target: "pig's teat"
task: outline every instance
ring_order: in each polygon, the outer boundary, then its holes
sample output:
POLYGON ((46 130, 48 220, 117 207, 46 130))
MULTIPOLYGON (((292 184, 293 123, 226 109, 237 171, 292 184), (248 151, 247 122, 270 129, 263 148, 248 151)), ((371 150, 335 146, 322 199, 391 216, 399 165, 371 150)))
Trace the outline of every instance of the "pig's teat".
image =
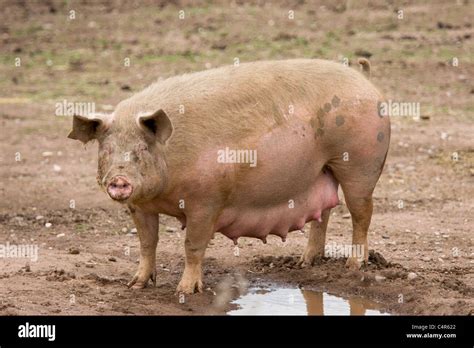
POLYGON ((120 201, 129 198, 132 193, 133 189, 131 184, 126 177, 122 176, 115 176, 109 183, 107 187, 107 191, 110 197, 115 200, 120 201))

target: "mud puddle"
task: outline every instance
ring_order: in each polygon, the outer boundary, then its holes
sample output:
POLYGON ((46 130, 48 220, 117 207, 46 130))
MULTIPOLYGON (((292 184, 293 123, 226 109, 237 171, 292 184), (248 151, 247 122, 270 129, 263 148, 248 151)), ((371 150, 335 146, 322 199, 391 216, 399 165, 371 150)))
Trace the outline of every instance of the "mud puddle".
POLYGON ((226 314, 233 315, 391 315, 382 310, 382 306, 375 302, 359 297, 352 297, 347 299, 339 297, 323 292, 311 290, 306 290, 298 288, 267 288, 255 287, 249 289, 247 293, 232 302, 232 304, 238 305, 238 308, 230 311, 226 314))

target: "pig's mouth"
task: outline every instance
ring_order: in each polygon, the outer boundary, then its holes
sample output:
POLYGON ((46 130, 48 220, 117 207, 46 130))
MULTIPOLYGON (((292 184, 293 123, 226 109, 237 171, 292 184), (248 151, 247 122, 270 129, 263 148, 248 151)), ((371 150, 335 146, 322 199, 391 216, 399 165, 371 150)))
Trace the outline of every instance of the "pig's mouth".
POLYGON ((128 199, 131 195, 133 191, 133 187, 129 180, 124 176, 119 175, 114 177, 110 180, 107 186, 107 192, 111 198, 117 201, 124 201, 128 199))

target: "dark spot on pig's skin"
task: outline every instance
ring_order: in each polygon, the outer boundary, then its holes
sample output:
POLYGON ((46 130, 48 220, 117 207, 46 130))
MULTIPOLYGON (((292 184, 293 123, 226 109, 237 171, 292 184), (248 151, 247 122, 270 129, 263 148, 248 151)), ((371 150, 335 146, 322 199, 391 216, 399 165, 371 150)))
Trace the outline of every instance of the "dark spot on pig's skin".
POLYGON ((322 117, 318 117, 319 125, 321 128, 324 127, 324 118, 322 117))
POLYGON ((311 127, 314 129, 315 127, 315 118, 313 117, 310 122, 311 127))
POLYGON ((383 132, 379 132, 377 136, 377 140, 380 142, 382 142, 384 138, 384 134, 383 132))
POLYGON ((321 127, 325 126, 324 125, 324 123, 325 113, 323 109, 319 109, 317 115, 318 120, 320 128, 321 127))
POLYGON ((318 136, 323 136, 324 134, 324 130, 322 128, 318 128, 316 132, 318 136))
POLYGON ((320 108, 317 113, 317 117, 319 118, 323 118, 325 113, 325 112, 324 110, 320 108))
POLYGON ((332 100, 331 102, 333 107, 338 107, 340 104, 340 99, 335 95, 332 100))
POLYGON ((338 127, 343 125, 345 121, 344 116, 340 115, 336 116, 336 124, 338 127))
POLYGON ((326 103, 324 106, 324 110, 326 113, 330 111, 331 109, 331 105, 330 103, 326 103))

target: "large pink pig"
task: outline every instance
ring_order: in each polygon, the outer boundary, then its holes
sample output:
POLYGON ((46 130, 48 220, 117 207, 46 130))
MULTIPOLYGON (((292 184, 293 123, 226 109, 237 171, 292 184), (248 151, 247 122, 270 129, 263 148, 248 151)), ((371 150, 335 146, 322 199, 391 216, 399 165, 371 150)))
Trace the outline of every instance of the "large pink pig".
MULTIPOLYGON (((341 64, 323 60, 296 59, 280 61, 265 61, 230 66, 174 77, 158 82, 119 104, 111 115, 74 116, 73 128, 68 137, 84 142, 99 140, 98 181, 112 199, 128 205, 137 228, 141 247, 140 267, 128 285, 142 289, 150 279, 156 282, 155 266, 160 214, 175 216, 186 227, 185 250, 186 256, 185 269, 177 290, 186 293, 202 290, 202 264, 207 244, 217 231, 236 241, 240 236, 257 237, 264 241, 268 234, 278 235, 284 240, 289 231, 302 229, 305 223, 312 221, 308 244, 301 258, 301 265, 308 265, 324 254, 326 229, 331 209, 339 203, 337 191, 340 183, 353 223, 352 244, 363 246, 363 258, 348 257, 347 266, 358 269, 362 260, 367 260, 367 234, 372 214, 372 194, 383 168, 390 141, 390 121, 378 113, 378 105, 383 99, 375 87, 359 72, 341 64)), ((369 63, 363 59, 358 62, 369 72, 369 63)))

